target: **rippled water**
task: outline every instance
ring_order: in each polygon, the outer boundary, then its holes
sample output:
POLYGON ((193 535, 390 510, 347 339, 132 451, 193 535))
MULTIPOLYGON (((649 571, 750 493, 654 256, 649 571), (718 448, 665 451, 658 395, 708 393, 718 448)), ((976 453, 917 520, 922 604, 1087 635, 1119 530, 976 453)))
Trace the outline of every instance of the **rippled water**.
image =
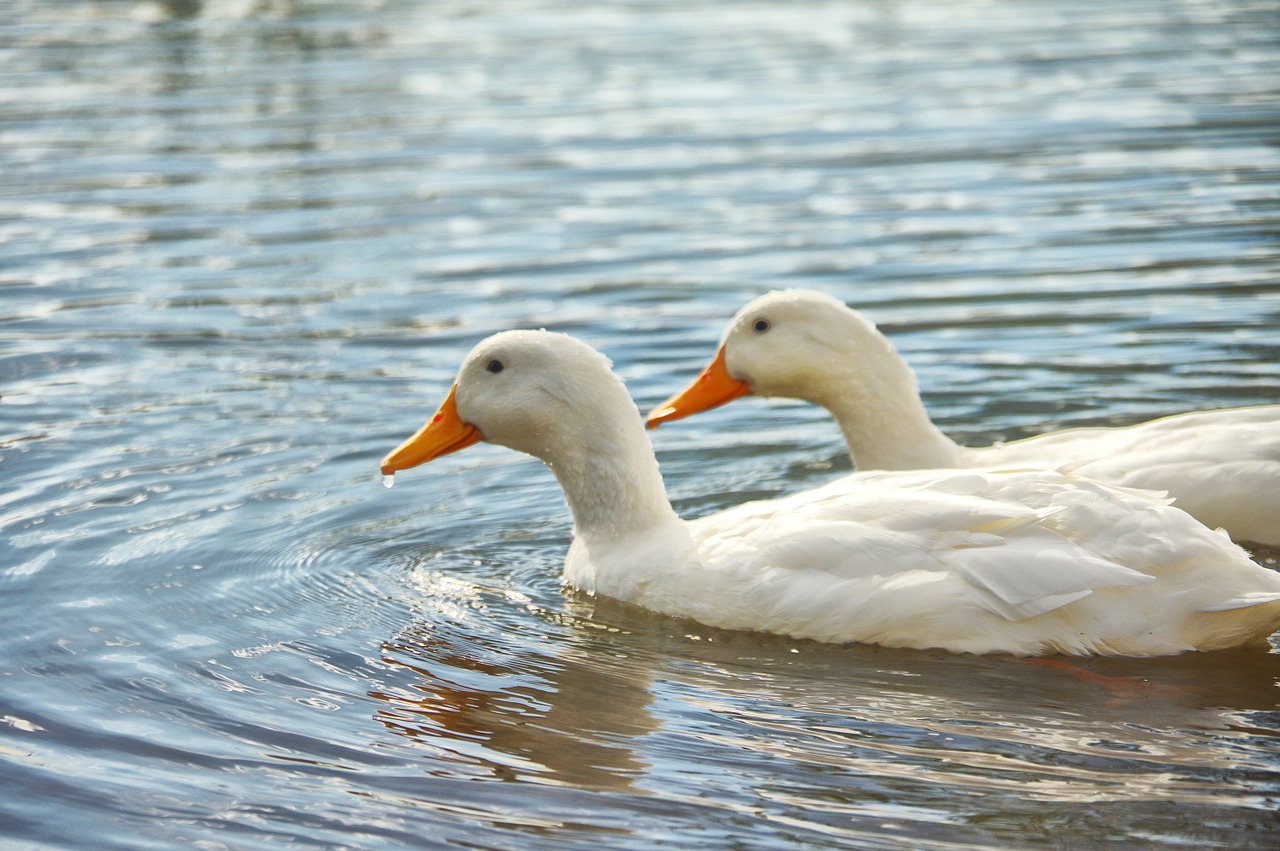
MULTIPOLYGON (((914 363, 934 418, 958 438, 979 443, 1067 424, 1129 422, 1186 409, 1280 400, 1280 19, 1272 2, 944 3, 411 2, 407 0, 11 0, 0 8, 0 796, 0 837, 11 847, 650 847, 1271 846, 1280 832, 1280 647, 1161 660, 1095 660, 1074 671, 1003 659, 822 645, 710 630, 563 591, 557 578, 570 524, 553 478, 537 462, 485 445, 379 488, 376 462, 438 403, 463 352, 493 330, 531 325, 570 331, 609 353, 644 409, 680 387, 707 358, 726 318, 749 297, 778 286, 816 286, 866 310, 914 363), (1117 692, 1096 674, 1133 678, 1117 692)), ((826 481, 847 466, 836 428, 812 407, 751 400, 654 434, 674 502, 686 516, 826 481)))

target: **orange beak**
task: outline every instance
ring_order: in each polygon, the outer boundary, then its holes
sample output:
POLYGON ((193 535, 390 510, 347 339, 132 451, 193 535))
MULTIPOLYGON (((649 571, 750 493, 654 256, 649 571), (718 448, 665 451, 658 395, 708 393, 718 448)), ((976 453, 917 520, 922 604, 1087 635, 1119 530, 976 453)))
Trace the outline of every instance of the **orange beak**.
POLYGON ((462 421, 458 415, 455 396, 456 383, 450 390, 434 416, 416 433, 402 443, 382 460, 381 472, 385 477, 398 471, 411 468, 464 448, 482 439, 482 435, 478 429, 462 421))
POLYGON ((689 386, 653 409, 646 418, 646 426, 652 430, 663 422, 680 419, 724 404, 751 392, 747 383, 733 378, 726 368, 724 347, 721 345, 712 361, 689 386))

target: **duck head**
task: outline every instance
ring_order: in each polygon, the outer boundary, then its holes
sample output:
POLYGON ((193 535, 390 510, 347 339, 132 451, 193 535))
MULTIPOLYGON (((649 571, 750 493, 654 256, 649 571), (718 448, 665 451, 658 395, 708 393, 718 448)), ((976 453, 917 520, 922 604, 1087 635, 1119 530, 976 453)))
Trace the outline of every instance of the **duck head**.
POLYGON ((567 335, 544 331, 521 331, 501 332, 482 341, 468 354, 442 404, 425 425, 383 459, 381 467, 384 476, 411 468, 482 441, 498 444, 553 462, 559 448, 581 444, 600 417, 634 416, 635 407, 620 380, 612 373, 608 360, 588 345, 567 335))
POLYGON ((800 399, 824 405, 834 390, 849 386, 849 370, 860 355, 876 353, 888 344, 870 322, 831 296, 814 291, 789 290, 770 293, 749 303, 733 317, 711 362, 688 387, 651 410, 646 421, 649 428, 721 405, 747 394, 800 399))

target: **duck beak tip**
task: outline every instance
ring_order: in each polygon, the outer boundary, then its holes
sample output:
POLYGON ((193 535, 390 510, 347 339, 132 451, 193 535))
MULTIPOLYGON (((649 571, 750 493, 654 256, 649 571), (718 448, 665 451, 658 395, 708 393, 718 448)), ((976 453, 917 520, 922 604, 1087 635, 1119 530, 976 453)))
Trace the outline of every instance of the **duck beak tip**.
POLYGON ((415 434, 403 442, 384 457, 380 468, 383 476, 390 476, 399 471, 406 470, 447 454, 458 451, 484 438, 477 428, 462 421, 457 412, 455 396, 456 384, 449 392, 434 416, 415 434))
POLYGON ((647 416, 645 422, 646 428, 650 430, 656 430, 675 410, 669 406, 661 406, 652 410, 647 416))

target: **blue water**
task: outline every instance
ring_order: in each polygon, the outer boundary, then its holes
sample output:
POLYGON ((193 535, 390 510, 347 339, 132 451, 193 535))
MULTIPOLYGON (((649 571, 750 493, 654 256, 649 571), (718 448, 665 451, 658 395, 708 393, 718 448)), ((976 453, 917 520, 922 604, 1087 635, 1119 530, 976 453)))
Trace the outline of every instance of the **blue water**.
MULTIPOLYGON (((548 327, 576 334, 609 354, 644 410, 684 384, 709 356, 726 319, 747 299, 778 286, 818 287, 864 310, 913 363, 934 419, 956 438, 977 444, 1080 423, 1122 423, 1192 409, 1280 400, 1280 19, 1274 3, 1185 0, 786 3, 335 0, 9 0, 0 13, 0 840, 12 848, 641 848, 1270 847, 1280 834, 1280 637, 1268 648, 1161 660, 1089 660, 1082 674, 1002 659, 814 644, 711 630, 565 591, 558 576, 571 525, 553 477, 537 462, 485 444, 379 487, 376 462, 428 416, 473 343, 505 327, 548 327), (1134 678, 1116 694, 1090 675, 1134 678)), ((811 406, 748 400, 653 434, 674 503, 686 517, 824 482, 848 468, 837 429, 811 406)))

